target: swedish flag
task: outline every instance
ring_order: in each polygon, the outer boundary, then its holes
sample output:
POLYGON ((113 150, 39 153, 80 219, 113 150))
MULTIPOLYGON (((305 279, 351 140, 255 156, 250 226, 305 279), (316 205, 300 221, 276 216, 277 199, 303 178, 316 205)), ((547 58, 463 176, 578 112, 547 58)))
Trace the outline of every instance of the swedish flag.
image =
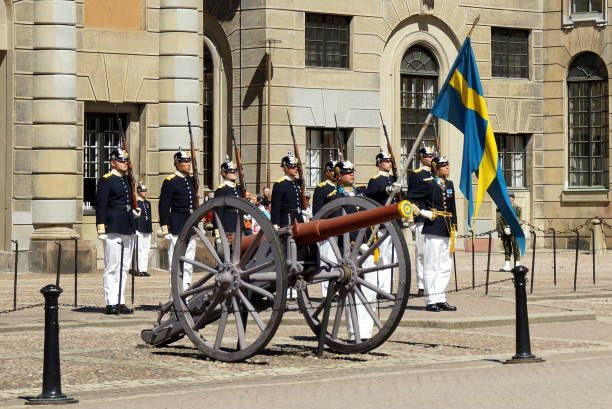
POLYGON ((467 37, 432 108, 432 114, 449 122, 464 134, 464 145, 460 184, 460 188, 468 201, 468 221, 471 225, 472 217, 478 215, 478 210, 487 191, 495 203, 513 231, 522 254, 525 250, 525 238, 518 219, 509 201, 507 189, 498 156, 498 152, 495 139, 482 89, 477 65, 471 45, 470 37, 467 37), (478 179, 476 203, 474 207, 471 177, 475 171, 478 179))

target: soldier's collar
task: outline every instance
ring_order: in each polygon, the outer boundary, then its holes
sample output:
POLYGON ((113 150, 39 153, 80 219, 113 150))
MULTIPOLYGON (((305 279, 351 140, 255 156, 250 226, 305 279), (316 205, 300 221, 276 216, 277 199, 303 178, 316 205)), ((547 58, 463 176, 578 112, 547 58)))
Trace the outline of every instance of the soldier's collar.
POLYGON ((112 170, 111 168, 111 173, 116 176, 120 177, 120 178, 124 176, 124 174, 123 174, 119 171, 117 169, 113 168, 112 170))
POLYGON ((175 170, 175 175, 176 175, 182 178, 186 178, 186 175, 181 172, 177 170, 176 172, 175 170))
POLYGON ((236 187, 236 182, 234 182, 230 180, 225 180, 224 183, 226 185, 233 188, 236 187))
POLYGON ((295 178, 293 176, 286 174, 282 177, 286 180, 293 181, 297 178, 295 178))
POLYGON ((423 165, 421 168, 427 171, 430 171, 431 173, 431 167, 429 166, 423 165))
POLYGON ((391 176, 391 172, 380 170, 378 172, 379 175, 387 177, 391 176))
POLYGON ((137 199, 139 201, 143 201, 146 199, 141 198, 143 197, 138 196, 137 199))
POLYGON ((327 179, 325 182, 331 186, 336 187, 336 183, 333 180, 327 179))

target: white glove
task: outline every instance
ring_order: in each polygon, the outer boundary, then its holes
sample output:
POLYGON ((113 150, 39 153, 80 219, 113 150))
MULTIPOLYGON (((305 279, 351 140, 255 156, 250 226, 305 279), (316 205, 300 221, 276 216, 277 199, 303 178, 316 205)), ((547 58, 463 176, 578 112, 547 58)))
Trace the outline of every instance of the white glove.
POLYGON ((368 245, 364 243, 360 246, 359 250, 360 252, 360 254, 364 254, 368 251, 369 247, 370 246, 366 246, 368 245))
POLYGON ((411 232, 415 232, 416 230, 416 224, 414 223, 410 223, 408 224, 408 228, 409 228, 411 232))
POLYGON ((503 230, 505 235, 509 236, 510 235, 512 234, 511 228, 509 227, 505 227, 503 230))
POLYGON ((98 237, 98 239, 102 240, 106 240, 108 238, 107 234, 99 234, 98 237))
POLYGON ((386 187, 385 190, 387 194, 394 194, 400 191, 401 189, 401 184, 398 182, 396 182, 386 187))
POLYGON ((135 218, 139 218, 141 216, 142 210, 143 209, 137 208, 136 209, 132 209, 132 212, 135 218))
POLYGON ((166 234, 163 238, 167 239, 168 240, 172 240, 173 237, 172 234, 168 233, 170 234, 166 234))
POLYGON ((434 216, 433 211, 427 210, 420 210, 420 215, 430 220, 433 220, 434 218, 434 216))

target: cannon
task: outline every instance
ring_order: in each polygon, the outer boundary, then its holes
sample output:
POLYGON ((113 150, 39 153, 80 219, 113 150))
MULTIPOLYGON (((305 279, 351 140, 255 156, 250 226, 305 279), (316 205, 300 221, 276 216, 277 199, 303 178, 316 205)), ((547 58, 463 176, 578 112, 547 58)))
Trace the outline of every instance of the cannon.
POLYGON ((401 320, 408 299, 410 284, 410 258, 398 220, 412 215, 413 205, 408 201, 381 207, 370 199, 359 197, 344 197, 333 200, 320 209, 311 222, 295 224, 278 230, 257 207, 242 199, 234 197, 218 197, 207 202, 194 211, 179 235, 171 264, 171 300, 160 305, 159 317, 153 328, 141 331, 141 338, 148 344, 162 347, 187 336, 196 347, 209 358, 226 362, 235 362, 249 358, 263 350, 275 334, 286 310, 288 289, 295 291, 299 310, 318 339, 334 351, 342 353, 365 353, 379 346, 389 338, 401 320), (189 240, 198 240, 208 252, 210 261, 188 259, 185 255, 189 240), (220 233, 216 241, 207 237, 202 220, 210 212, 220 233), (225 232, 219 213, 228 211, 236 214, 236 226, 225 232), (255 235, 246 236, 243 221, 246 215, 261 227, 255 235), (187 263, 194 267, 191 283, 184 289, 183 272, 187 263), (391 285, 382 283, 382 274, 391 272, 391 285), (327 294, 322 294, 321 283, 328 283, 327 294), (370 319, 371 325, 360 328, 360 322, 370 319), (382 247, 389 256, 379 257, 382 247))

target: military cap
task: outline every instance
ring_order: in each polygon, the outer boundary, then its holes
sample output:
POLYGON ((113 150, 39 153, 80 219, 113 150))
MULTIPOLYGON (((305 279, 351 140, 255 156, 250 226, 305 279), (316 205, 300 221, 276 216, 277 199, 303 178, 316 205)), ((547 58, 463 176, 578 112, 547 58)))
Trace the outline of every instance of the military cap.
POLYGON ((174 154, 174 161, 177 162, 191 162, 191 158, 183 151, 181 146, 179 144, 179 151, 174 154))
POLYGON ((420 149, 419 149, 418 153, 420 156, 427 157, 434 157, 435 155, 434 150, 429 147, 426 146, 420 149))
POLYGON ((123 148, 119 147, 118 148, 112 151, 110 155, 110 160, 114 160, 120 162, 127 162, 129 161, 129 157, 128 152, 126 152, 123 148))
POLYGON ((432 163, 436 165, 436 166, 447 165, 449 164, 449 162, 447 158, 443 156, 436 156, 436 157, 432 159, 432 163))
POLYGON ((148 190, 146 185, 141 181, 138 185, 137 188, 137 192, 147 192, 148 190))
POLYGON ((283 157, 281 161, 281 166, 284 167, 296 167, 300 165, 298 159, 294 157, 291 150, 288 150, 288 155, 283 157))
POLYGON ((237 167, 235 163, 234 162, 230 160, 228 156, 226 156, 226 160, 225 162, 221 164, 221 171, 223 172, 227 172, 232 173, 237 171, 237 167))
POLYGON ((347 160, 341 160, 336 163, 336 164, 334 169, 336 173, 343 174, 353 173, 355 172, 355 168, 352 162, 351 162, 347 160))
POLYGON ((389 153, 384 151, 381 149, 379 153, 379 154, 376 155, 376 162, 377 164, 381 162, 382 161, 390 160, 392 159, 390 154, 389 153))

